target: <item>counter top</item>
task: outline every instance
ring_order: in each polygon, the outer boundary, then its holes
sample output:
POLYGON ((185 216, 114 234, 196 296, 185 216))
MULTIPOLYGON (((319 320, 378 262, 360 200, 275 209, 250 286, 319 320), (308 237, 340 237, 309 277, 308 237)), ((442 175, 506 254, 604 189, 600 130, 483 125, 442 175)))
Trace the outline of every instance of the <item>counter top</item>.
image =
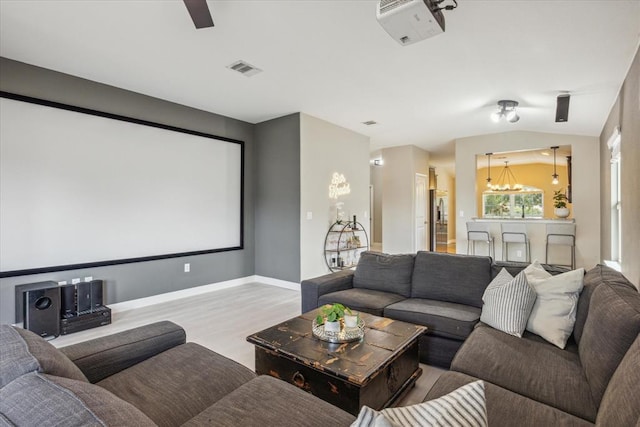
POLYGON ((558 218, 472 218, 473 221, 480 222, 514 222, 537 223, 541 224, 552 223, 573 223, 576 221, 572 218, 568 218, 564 219, 558 218))

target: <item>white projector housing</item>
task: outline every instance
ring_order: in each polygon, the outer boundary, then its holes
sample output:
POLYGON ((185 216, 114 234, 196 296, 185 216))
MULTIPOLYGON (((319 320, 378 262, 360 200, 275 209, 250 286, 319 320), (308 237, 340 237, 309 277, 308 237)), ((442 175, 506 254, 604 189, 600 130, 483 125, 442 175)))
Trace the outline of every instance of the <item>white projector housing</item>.
POLYGON ((435 36, 444 32, 445 28, 444 17, 440 11, 433 12, 431 11, 438 9, 432 0, 379 0, 377 10, 377 18, 380 24, 385 30, 392 37, 400 44, 404 46, 435 36))

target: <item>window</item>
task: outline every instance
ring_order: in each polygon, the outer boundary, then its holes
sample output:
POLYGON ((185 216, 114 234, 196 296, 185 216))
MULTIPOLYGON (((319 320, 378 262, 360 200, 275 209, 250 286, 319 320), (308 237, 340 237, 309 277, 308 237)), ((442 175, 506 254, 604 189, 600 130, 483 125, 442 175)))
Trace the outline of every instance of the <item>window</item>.
POLYGON ((611 152, 611 173, 610 177, 611 181, 610 207, 611 227, 611 260, 617 263, 621 263, 622 256, 621 245, 622 238, 621 221, 621 190, 620 186, 621 180, 621 161, 620 150, 621 134, 617 127, 608 142, 608 147, 611 152))
POLYGON ((483 193, 483 217, 496 218, 542 218, 544 211, 543 192, 540 190, 533 190, 524 192, 487 192, 483 193))

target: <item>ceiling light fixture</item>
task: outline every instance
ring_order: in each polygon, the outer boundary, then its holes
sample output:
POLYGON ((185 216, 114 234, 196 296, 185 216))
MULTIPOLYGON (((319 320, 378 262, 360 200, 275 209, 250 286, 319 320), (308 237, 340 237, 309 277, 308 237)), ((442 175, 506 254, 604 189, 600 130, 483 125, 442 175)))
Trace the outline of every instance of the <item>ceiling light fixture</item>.
POLYGON ((500 121, 504 117, 508 122, 513 123, 517 122, 520 118, 517 113, 516 108, 520 104, 516 101, 510 100, 501 100, 497 103, 499 107, 498 110, 491 114, 491 119, 496 123, 500 121))
POLYGON ((553 185, 557 185, 559 183, 557 171, 556 166, 556 150, 560 147, 558 146, 552 146, 554 147, 549 147, 553 150, 554 166, 554 172, 552 176, 552 183, 553 185))
POLYGON ((488 169, 487 167, 488 172, 487 179, 486 178, 487 183, 486 186, 490 189, 492 188, 490 172, 490 161, 491 155, 494 153, 486 153, 486 154, 488 161, 488 169))

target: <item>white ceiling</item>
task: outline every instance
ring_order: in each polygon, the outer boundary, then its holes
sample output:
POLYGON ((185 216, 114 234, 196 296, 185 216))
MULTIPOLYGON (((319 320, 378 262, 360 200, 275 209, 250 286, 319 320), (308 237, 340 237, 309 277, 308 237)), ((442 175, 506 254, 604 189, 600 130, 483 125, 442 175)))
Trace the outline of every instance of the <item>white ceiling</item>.
POLYGON ((498 1, 460 0, 458 8, 445 14, 446 33, 402 48, 376 22, 376 0, 208 1, 216 27, 196 31, 181 0, 106 1, 0 0, 0 56, 18 60, 254 123, 301 111, 371 137, 371 150, 388 146, 413 144, 438 154, 451 153, 454 138, 515 130, 599 136, 640 41, 640 0, 498 1), (499 99, 519 100, 521 120, 517 123, 491 123, 489 117, 499 99), (568 123, 555 123, 555 98, 562 90, 572 93, 568 123), (240 58, 265 71, 249 78, 225 68, 240 58), (360 122, 375 120, 380 124, 368 127, 360 122))

